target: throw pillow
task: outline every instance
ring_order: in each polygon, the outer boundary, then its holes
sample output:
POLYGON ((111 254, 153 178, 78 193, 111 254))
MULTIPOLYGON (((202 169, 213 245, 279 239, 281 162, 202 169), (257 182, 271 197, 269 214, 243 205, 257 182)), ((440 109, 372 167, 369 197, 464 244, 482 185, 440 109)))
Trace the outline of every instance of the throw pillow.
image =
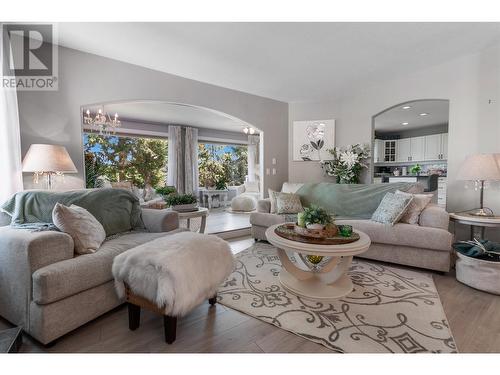
POLYGON ((431 200, 434 194, 412 194, 404 192, 397 190, 394 194, 413 198, 412 199, 406 210, 400 218, 400 222, 411 224, 418 224, 419 220, 419 217, 421 213, 431 200))
POLYGON ((300 199, 299 195, 291 193, 279 193, 276 200, 276 206, 277 214, 295 214, 304 210, 303 209, 300 199))
POLYGON ((92 214, 85 209, 76 205, 66 206, 57 202, 52 212, 52 219, 55 226, 61 231, 70 235, 74 239, 75 251, 78 254, 90 254, 97 251, 106 237, 106 233, 103 227, 92 214))
POLYGON ((386 193, 386 194, 373 214, 371 220, 382 223, 387 224, 393 225, 398 222, 398 221, 405 211, 413 198, 392 193, 386 193))
POLYGON ((277 198, 280 193, 271 189, 268 189, 268 191, 270 202, 270 213, 275 214, 277 211, 277 198))

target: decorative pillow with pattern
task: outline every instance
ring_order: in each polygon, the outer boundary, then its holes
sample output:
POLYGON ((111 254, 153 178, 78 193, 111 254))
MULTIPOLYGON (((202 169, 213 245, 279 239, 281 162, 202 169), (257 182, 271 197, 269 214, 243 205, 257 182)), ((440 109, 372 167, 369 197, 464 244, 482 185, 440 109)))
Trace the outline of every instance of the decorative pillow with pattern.
POLYGON ((412 200, 414 196, 409 196, 397 195, 393 193, 386 193, 375 212, 373 214, 371 220, 382 223, 387 224, 393 225, 397 223, 408 207, 412 200))
POLYGON ((276 201, 276 210, 278 215, 287 214, 295 214, 304 210, 303 209, 300 199, 299 195, 291 193, 282 193, 282 192, 278 194, 276 201))
POLYGON ((397 190, 394 194, 413 198, 408 206, 408 207, 401 217, 399 221, 404 223, 413 224, 418 224, 420 214, 430 202, 434 194, 412 194, 404 192, 397 190))
POLYGON ((280 193, 280 192, 272 190, 273 189, 268 189, 268 191, 270 202, 270 213, 271 213, 275 214, 277 211, 277 198, 280 193))
POLYGON ((85 209, 76 205, 66 206, 57 202, 52 212, 52 219, 55 226, 61 231, 70 235, 74 239, 75 251, 78 254, 90 254, 96 252, 104 241, 106 237, 106 233, 103 226, 99 222, 92 214, 85 209))

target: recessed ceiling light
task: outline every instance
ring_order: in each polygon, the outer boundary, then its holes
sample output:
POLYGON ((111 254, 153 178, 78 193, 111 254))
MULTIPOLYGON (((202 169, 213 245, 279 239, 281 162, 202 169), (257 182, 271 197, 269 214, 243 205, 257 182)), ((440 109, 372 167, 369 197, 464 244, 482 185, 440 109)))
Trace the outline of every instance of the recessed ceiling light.
POLYGON ((408 106, 404 106, 401 108, 406 110, 411 108, 411 106, 410 106, 406 105, 408 106))
POLYGON ((408 125, 410 123, 406 122, 403 122, 402 125, 408 125))
POLYGON ((427 113, 423 112, 425 113, 421 113, 418 115, 422 116, 426 116, 429 114, 427 113))

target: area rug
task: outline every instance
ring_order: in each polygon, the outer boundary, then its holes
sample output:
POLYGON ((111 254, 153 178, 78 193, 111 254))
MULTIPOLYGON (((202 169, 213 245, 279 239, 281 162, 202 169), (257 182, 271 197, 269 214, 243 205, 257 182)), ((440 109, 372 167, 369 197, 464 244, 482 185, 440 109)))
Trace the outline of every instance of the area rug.
POLYGON ((219 290, 220 303, 322 345, 336 352, 355 353, 378 353, 382 352, 397 353, 448 353, 457 351, 456 346, 431 275, 385 265, 380 263, 354 259, 349 273, 354 283, 354 291, 344 298, 330 302, 312 301, 298 297, 287 291, 281 285, 278 278, 281 266, 275 247, 264 243, 257 243, 251 247, 237 254, 236 268, 219 290))

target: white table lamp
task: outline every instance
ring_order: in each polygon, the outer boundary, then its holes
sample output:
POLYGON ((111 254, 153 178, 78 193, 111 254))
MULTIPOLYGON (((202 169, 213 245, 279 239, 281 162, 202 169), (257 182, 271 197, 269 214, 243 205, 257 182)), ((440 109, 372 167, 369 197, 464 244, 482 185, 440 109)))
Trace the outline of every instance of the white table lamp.
POLYGON ((462 164, 458 173, 457 179, 462 180, 477 181, 480 185, 480 209, 472 213, 473 215, 482 216, 493 216, 493 215, 485 212, 483 204, 484 188, 484 182, 490 180, 500 180, 500 154, 474 154, 468 156, 462 164))
POLYGON ((67 173, 76 173, 77 170, 66 149, 64 146, 41 144, 32 144, 29 149, 23 161, 23 172, 33 172, 35 180, 38 181, 38 177, 41 175, 45 175, 48 189, 52 189, 52 178, 55 174, 60 175, 67 173))

